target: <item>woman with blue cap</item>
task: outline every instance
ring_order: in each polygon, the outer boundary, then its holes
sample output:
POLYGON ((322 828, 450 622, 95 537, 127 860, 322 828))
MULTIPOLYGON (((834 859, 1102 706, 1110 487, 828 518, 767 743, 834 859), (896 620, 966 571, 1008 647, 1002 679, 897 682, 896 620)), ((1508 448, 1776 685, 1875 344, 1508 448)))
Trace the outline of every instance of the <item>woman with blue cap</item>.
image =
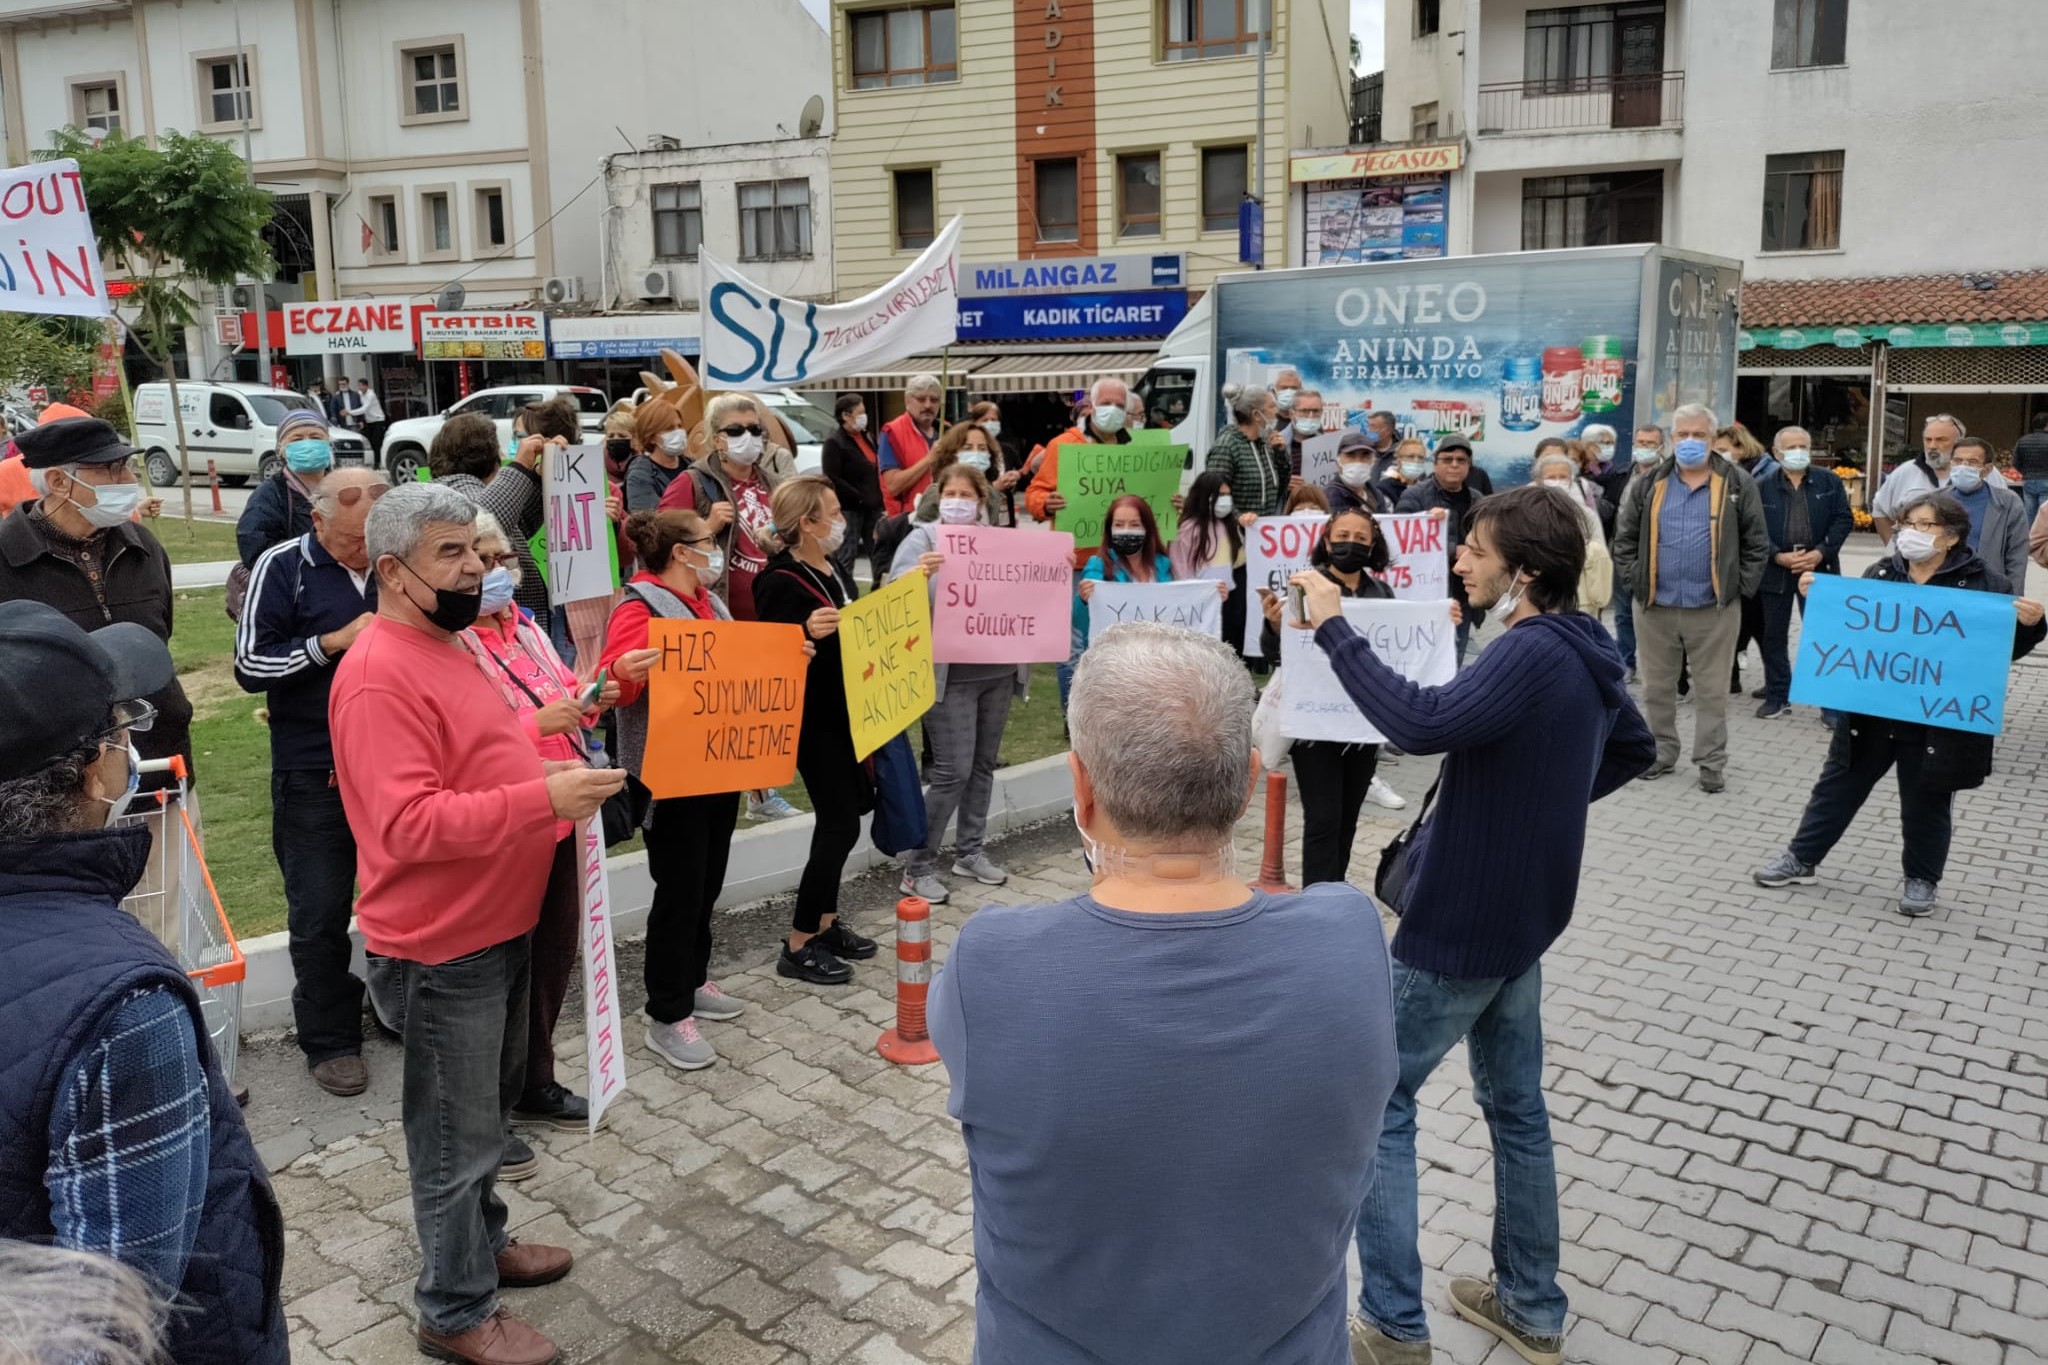
POLYGON ((312 531, 311 501, 334 458, 328 423, 322 415, 310 409, 296 409, 284 414, 276 429, 280 465, 276 474, 253 490, 235 529, 241 563, 253 569, 254 563, 269 547, 312 531))

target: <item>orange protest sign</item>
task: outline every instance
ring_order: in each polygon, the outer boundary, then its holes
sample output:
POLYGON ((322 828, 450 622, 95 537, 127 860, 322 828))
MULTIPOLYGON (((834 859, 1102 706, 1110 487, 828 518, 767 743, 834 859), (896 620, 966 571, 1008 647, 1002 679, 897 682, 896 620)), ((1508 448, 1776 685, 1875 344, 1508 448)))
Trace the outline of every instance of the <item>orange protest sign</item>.
POLYGON ((649 725, 640 778, 656 799, 778 787, 793 780, 808 668, 801 626, 769 623, 654 619, 649 622, 649 646, 662 652, 649 677, 649 725))

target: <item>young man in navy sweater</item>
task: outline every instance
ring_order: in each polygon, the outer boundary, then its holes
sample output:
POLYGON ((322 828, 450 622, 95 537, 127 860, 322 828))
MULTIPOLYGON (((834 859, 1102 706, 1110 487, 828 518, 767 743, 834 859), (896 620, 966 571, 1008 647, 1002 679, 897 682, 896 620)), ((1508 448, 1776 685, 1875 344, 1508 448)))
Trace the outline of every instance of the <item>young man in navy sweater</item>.
POLYGON ((329 693, 340 656, 375 615, 376 591, 365 548, 364 527, 371 506, 391 486, 378 470, 348 467, 329 471, 312 500, 313 531, 272 546, 256 560, 236 635, 235 673, 245 691, 267 693, 272 764, 273 847, 282 875, 288 910, 289 951, 294 970, 293 1007, 298 1040, 316 1085, 339 1097, 361 1094, 369 1081, 361 1053, 361 1007, 365 984, 352 974, 349 929, 356 875, 356 847, 337 786, 328 718, 329 693))
POLYGON ((1493 1282, 1454 1278, 1449 1295, 1457 1313, 1493 1332, 1534 1365, 1560 1363, 1567 1301, 1557 1282, 1559 1228, 1554 1157, 1542 1085, 1541 956, 1569 924, 1578 884, 1589 804, 1630 781, 1655 760, 1654 741, 1624 687, 1624 668, 1609 635, 1575 603, 1586 546, 1581 512, 1558 490, 1528 485, 1473 505, 1456 566, 1472 606, 1496 614, 1507 630, 1448 685, 1423 688, 1391 670, 1345 620, 1336 588, 1319 574, 1298 574, 1310 623, 1349 697, 1390 742, 1413 754, 1445 754, 1436 803, 1412 846, 1403 915, 1392 948, 1400 1076, 1382 1128, 1372 1188, 1361 1208, 1357 1236, 1364 1282, 1352 1334, 1354 1359, 1374 1365, 1417 1365, 1430 1359, 1418 1242, 1415 1097, 1447 1052, 1467 1039, 1477 1099, 1492 1135, 1499 1185, 1493 1282))

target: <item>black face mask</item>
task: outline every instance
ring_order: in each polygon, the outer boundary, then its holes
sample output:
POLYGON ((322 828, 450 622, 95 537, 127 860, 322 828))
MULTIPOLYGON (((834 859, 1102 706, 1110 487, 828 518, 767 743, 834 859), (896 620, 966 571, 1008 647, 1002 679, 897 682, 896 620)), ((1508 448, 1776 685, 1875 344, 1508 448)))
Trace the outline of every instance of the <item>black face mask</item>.
POLYGON ((1142 552, 1145 546, 1146 538, 1143 532, 1119 532, 1111 534, 1110 543, 1112 551, 1121 556, 1132 556, 1142 552))
POLYGON ((617 436, 607 438, 605 445, 606 458, 621 464, 628 459, 632 452, 630 438, 617 436))
POLYGON ((1346 574, 1362 572, 1367 568, 1372 548, 1368 543, 1348 542, 1327 542, 1327 552, 1330 566, 1346 574))
MULTIPOLYGON (((426 619, 435 626, 451 634, 457 633, 473 625, 480 615, 482 594, 480 584, 477 591, 466 593, 450 589, 435 588, 435 607, 431 610, 421 609, 426 619)), ((400 565, 424 584, 426 580, 400 558, 400 565)))

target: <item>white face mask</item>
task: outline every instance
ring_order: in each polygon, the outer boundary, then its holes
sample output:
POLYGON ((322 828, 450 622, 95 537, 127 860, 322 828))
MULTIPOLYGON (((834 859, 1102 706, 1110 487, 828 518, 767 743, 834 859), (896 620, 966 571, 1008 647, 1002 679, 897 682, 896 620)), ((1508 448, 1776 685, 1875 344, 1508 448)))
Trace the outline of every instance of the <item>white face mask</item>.
POLYGON ((1279 407, 1286 409, 1291 409, 1299 392, 1297 388, 1284 387, 1276 390, 1275 397, 1279 407))
POLYGON ((1548 486, 1568 490, 1573 486, 1573 480, 1568 477, 1547 477, 1542 481, 1548 486))
POLYGON ((854 430, 858 432, 865 432, 868 428, 868 416, 864 410, 854 416, 852 425, 854 430))
POLYGON ((1371 462, 1347 461, 1339 464, 1339 476, 1342 483, 1354 489, 1363 487, 1370 481, 1372 470, 1371 462))
POLYGON ((1662 458, 1661 448, 1636 446, 1632 448, 1632 463, 1638 466, 1647 466, 1655 463, 1662 458))
POLYGON ((1526 593, 1526 586, 1518 581, 1520 571, 1516 570, 1511 574, 1509 586, 1488 610, 1494 619, 1505 621, 1519 608, 1526 593))
POLYGON ((96 502, 89 505, 80 504, 74 496, 68 498, 81 515, 93 526, 100 529, 111 529, 128 521, 139 507, 142 499, 142 490, 139 483, 96 485, 84 485, 81 481, 73 479, 74 491, 79 486, 90 487, 96 502))
POLYGON ((988 419, 979 424, 991 438, 999 436, 1001 431, 1001 423, 999 419, 988 419))
POLYGON ((139 789, 141 759, 131 740, 124 745, 128 764, 128 774, 126 788, 119 797, 99 797, 109 807, 104 824, 110 827, 126 814, 139 789))
POLYGON ((725 555, 722 550, 714 549, 706 551, 697 550, 691 552, 703 556, 707 562, 703 566, 690 565, 698 576, 700 584, 714 582, 724 575, 725 567, 725 555))
POLYGON ((688 444, 688 434, 680 427, 662 434, 658 443, 663 452, 672 455, 680 455, 686 452, 688 444))
POLYGON ((828 532, 820 541, 820 548, 828 555, 837 550, 843 542, 846 530, 846 522, 842 517, 834 520, 828 532))
POLYGON ((1950 477, 1952 486, 1958 491, 1966 494, 1975 492, 1982 486, 1984 479, 1984 469, 1971 465, 1952 465, 1950 477))
POLYGON ((762 452, 763 438, 750 434, 744 434, 738 437, 726 437, 725 457, 728 461, 739 466, 751 466, 758 460, 762 452))
POLYGON ((1292 424, 1292 432, 1296 440, 1306 440, 1311 439, 1323 433, 1322 420, 1319 415, 1305 420, 1297 419, 1292 424))
POLYGON ((1107 435, 1114 435, 1124 429, 1127 415, 1123 407, 1113 404, 1097 405, 1090 419, 1097 431, 1107 435))
POLYGON ((1904 558, 1911 562, 1920 563, 1932 558, 1938 553, 1937 537, 1934 533, 1910 527, 1903 527, 1895 533, 1894 546, 1904 558))
POLYGON ((1232 495, 1219 495, 1214 502, 1214 511, 1216 517, 1223 518, 1230 517, 1234 512, 1234 500, 1232 495))
POLYGON ((965 525, 974 523, 977 519, 980 508, 979 500, 974 498, 940 498, 939 503, 939 518, 942 523, 952 525, 965 525))
POLYGON ((959 457, 959 462, 963 465, 985 473, 989 470, 991 463, 991 458, 988 452, 972 450, 963 450, 959 457))
POLYGON ((1143 429, 1146 425, 1146 420, 1141 416, 1136 416, 1129 419, 1127 425, 1129 429, 1134 430, 1143 429))

